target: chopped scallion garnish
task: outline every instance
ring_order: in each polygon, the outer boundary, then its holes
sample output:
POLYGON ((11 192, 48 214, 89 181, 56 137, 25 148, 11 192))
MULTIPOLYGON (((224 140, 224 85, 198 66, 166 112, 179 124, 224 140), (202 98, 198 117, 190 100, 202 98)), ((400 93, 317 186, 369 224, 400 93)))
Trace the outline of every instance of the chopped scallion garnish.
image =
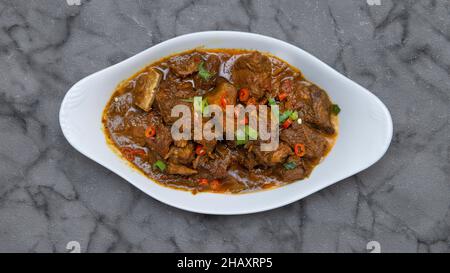
POLYGON ((204 62, 201 62, 199 65, 198 69, 199 69, 198 75, 204 80, 207 81, 213 76, 213 74, 207 70, 204 66, 204 62))
POLYGON ((181 99, 181 101, 186 102, 190 102, 191 103, 195 100, 192 98, 189 98, 185 99, 181 99))
POLYGON ((202 97, 200 96, 195 96, 193 100, 194 108, 194 112, 198 112, 202 113, 203 107, 202 97))
POLYGON ((257 140, 258 136, 258 132, 253 128, 247 125, 246 126, 246 133, 248 136, 250 140, 257 140))
POLYGON ((244 145, 249 141, 246 139, 242 140, 236 140, 236 145, 244 145))
POLYGON ((280 123, 284 122, 287 118, 288 119, 293 112, 291 110, 287 110, 282 114, 280 115, 279 120, 280 123))
POLYGON ((206 98, 205 97, 202 101, 201 112, 202 110, 203 116, 207 116, 209 113, 209 111, 208 102, 206 98))
POLYGON ((237 129, 235 135, 236 133, 236 145, 243 145, 247 143, 248 141, 247 133, 245 128, 243 132, 243 130, 237 129))
POLYGON ((298 112, 297 111, 293 111, 291 115, 290 114, 289 118, 294 121, 298 119, 298 112))
POLYGON ((154 163, 153 167, 156 169, 157 168, 162 171, 164 171, 166 167, 166 165, 163 161, 159 160, 158 160, 154 163))
POLYGON ((331 107, 331 111, 334 115, 338 115, 341 110, 339 106, 337 104, 333 104, 331 107))
POLYGON ((296 168, 297 166, 298 165, 294 162, 288 162, 284 164, 283 163, 284 168, 288 170, 291 170, 296 168))
POLYGON ((274 98, 269 98, 268 100, 268 104, 271 106, 276 105, 276 102, 274 98))

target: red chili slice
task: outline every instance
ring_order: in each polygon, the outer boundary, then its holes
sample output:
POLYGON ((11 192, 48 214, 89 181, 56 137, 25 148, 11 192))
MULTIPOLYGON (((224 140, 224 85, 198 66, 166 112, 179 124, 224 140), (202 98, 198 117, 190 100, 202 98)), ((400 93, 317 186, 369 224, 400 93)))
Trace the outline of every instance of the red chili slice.
POLYGON ((241 88, 239 92, 239 100, 243 102, 247 101, 249 99, 250 93, 248 89, 246 88, 241 88))
POLYGON ((286 129, 292 124, 292 120, 288 119, 282 124, 282 126, 285 130, 286 129))
POLYGON ((206 152, 203 147, 202 145, 198 145, 196 148, 196 154, 200 156, 202 156, 206 154, 206 152))
POLYGON ((209 184, 208 179, 203 178, 199 180, 198 185, 203 186, 208 186, 209 184))
POLYGON ((295 154, 300 157, 303 157, 305 155, 306 151, 305 145, 300 143, 299 144, 295 144, 294 149, 295 154))
POLYGON ((156 131, 154 127, 152 126, 148 126, 145 131, 145 137, 148 138, 154 137, 156 135, 156 131))
POLYGON ((278 94, 278 97, 279 101, 282 101, 286 99, 288 95, 287 93, 282 93, 278 94))
POLYGON ((226 108, 227 102, 226 98, 224 97, 222 97, 220 101, 221 106, 224 110, 226 108))

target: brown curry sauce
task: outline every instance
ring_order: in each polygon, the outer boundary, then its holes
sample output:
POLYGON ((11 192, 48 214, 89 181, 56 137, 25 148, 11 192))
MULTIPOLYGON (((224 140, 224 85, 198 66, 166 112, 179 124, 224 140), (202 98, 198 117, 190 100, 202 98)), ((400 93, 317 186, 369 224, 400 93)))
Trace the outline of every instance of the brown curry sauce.
POLYGON ((326 155, 331 149, 337 136, 337 113, 333 113, 333 105, 325 91, 305 79, 299 70, 275 56, 259 52, 236 49, 195 49, 166 57, 149 65, 118 86, 104 109, 102 121, 108 143, 116 149, 134 167, 159 184, 173 188, 197 192, 244 193, 281 186, 308 177, 314 168, 326 155), (214 143, 198 143, 191 141, 184 143, 174 143, 167 131, 177 118, 170 118, 170 109, 177 103, 189 105, 188 99, 197 96, 211 97, 222 85, 233 85, 238 98, 230 104, 248 104, 239 100, 239 92, 241 88, 249 89, 250 97, 255 104, 267 104, 269 98, 277 100, 281 113, 288 110, 297 111, 301 124, 295 119, 287 129, 280 126, 280 149, 271 153, 258 151, 258 141, 249 141, 244 145, 237 146, 234 141, 218 141, 214 143), (136 105, 139 93, 148 83, 147 79, 150 69, 155 69, 161 76, 155 99, 150 110, 146 112, 136 105), (184 167, 197 173, 186 175, 170 174, 166 168, 163 172, 153 165, 158 160, 171 165, 171 171, 185 173, 184 167), (207 79, 201 77, 199 70, 200 63, 212 76, 207 79), (295 155, 296 146, 300 142, 305 148, 305 154, 301 156, 295 155), (201 155, 196 154, 196 149, 200 144, 208 153, 201 155), (156 130, 154 137, 146 137, 149 126, 156 130), (286 163, 296 163, 294 168, 286 168, 286 163))

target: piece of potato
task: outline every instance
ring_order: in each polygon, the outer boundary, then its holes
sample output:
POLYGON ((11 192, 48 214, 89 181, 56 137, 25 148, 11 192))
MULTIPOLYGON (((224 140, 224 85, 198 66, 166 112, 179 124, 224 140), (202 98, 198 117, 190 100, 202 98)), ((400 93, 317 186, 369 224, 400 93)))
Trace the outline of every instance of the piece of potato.
POLYGON ((162 75, 153 68, 150 68, 145 72, 138 76, 133 92, 134 98, 134 103, 143 110, 148 112, 151 108, 157 92, 162 75))

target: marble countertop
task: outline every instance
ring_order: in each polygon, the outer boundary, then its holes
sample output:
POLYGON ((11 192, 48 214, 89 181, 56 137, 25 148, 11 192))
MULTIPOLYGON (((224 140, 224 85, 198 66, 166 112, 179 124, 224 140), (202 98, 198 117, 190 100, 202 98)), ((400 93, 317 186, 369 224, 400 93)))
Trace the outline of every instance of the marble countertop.
POLYGON ((450 86, 450 2, 443 0, 396 1, 392 0, 236 1, 126 1, 80 0, 48 1, 0 0, 0 252, 67 252, 67 244, 72 241, 78 242, 82 252, 185 252, 189 251, 210 252, 367 252, 368 243, 379 245, 382 252, 450 252, 450 127, 449 122, 450 86), (178 35, 202 30, 236 30, 259 33, 278 38, 303 48, 378 96, 389 107, 394 123, 394 136, 390 149, 380 161, 368 169, 291 205, 263 213, 233 217, 200 215, 175 209, 150 198, 116 175, 77 152, 64 138, 59 126, 58 113, 61 101, 68 89, 81 78, 125 59, 153 45, 178 35))

